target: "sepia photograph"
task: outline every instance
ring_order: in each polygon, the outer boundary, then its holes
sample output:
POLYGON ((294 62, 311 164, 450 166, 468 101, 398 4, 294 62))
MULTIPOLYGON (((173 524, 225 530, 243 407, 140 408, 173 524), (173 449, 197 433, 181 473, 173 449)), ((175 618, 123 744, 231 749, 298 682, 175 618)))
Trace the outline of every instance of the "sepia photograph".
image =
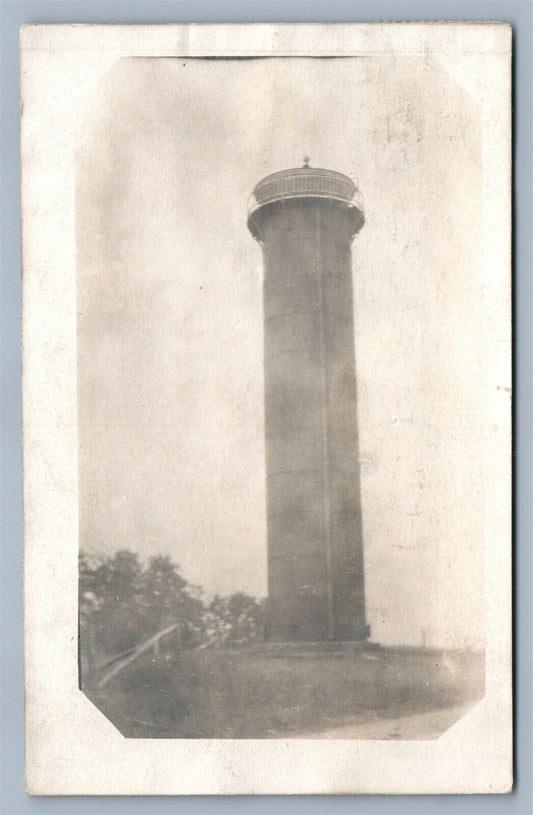
POLYGON ((474 429, 483 372, 476 363, 482 343, 476 262, 480 254, 480 126, 475 104, 433 60, 392 59, 122 59, 105 75, 87 103, 76 148, 76 235, 78 303, 78 390, 80 497, 80 686, 125 735, 141 737, 251 737, 436 738, 482 696, 484 671, 481 445, 474 429))
MULTIPOLYGON (((76 571, 75 690, 84 696, 84 711, 125 740, 180 741, 342 743, 436 742, 468 719, 494 689, 510 701, 510 435, 509 166, 491 187, 492 167, 506 158, 510 46, 506 26, 471 26, 466 34, 481 46, 474 56, 460 40, 459 24, 446 25, 430 47, 383 25, 380 49, 370 42, 380 26, 360 26, 360 53, 287 47, 223 50, 224 29, 254 29, 259 40, 269 26, 209 26, 176 28, 178 49, 123 48, 122 27, 115 26, 117 51, 79 77, 70 140, 69 375, 69 478, 73 479, 76 571), (502 111, 500 130, 487 129, 487 83, 494 81, 493 107, 502 111), (495 640, 493 597, 502 614, 495 640), (494 565, 500 559, 500 585, 494 591, 494 565)), ((511 721, 503 706, 492 709, 505 720, 500 763, 504 777, 511 721)), ((38 92, 35 75, 22 86, 29 103, 38 92)), ((306 26, 280 26, 287 42, 306 26)))

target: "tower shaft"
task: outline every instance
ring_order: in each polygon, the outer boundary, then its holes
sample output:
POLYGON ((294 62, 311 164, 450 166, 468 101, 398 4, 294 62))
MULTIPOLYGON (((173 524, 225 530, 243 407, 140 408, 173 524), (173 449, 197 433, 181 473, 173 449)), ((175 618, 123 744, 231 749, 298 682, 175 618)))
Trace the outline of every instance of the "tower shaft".
MULTIPOLYGON (((369 635, 365 617, 362 528, 359 471, 351 250, 355 219, 363 216, 337 199, 308 195, 274 199, 251 214, 249 224, 262 244, 264 260, 264 344, 269 608, 268 625, 272 638, 283 640, 363 639, 369 635)), ((305 173, 308 179, 313 170, 292 171, 305 173)))

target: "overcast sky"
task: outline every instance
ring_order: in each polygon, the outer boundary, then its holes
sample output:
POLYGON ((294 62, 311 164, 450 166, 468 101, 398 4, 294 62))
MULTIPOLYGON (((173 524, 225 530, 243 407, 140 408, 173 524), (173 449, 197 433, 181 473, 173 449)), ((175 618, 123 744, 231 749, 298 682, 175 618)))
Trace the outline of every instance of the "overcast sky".
POLYGON ((89 553, 106 553, 126 547, 145 557, 169 553, 187 578, 211 594, 244 590, 258 596, 266 594, 266 519, 263 417, 262 253, 246 228, 247 200, 256 182, 269 173, 299 165, 307 153, 313 165, 351 174, 364 196, 366 223, 353 245, 354 297, 368 618, 377 641, 451 645, 480 644, 483 639, 483 517, 482 460, 484 363, 481 288, 481 136, 476 103, 431 58, 380 58, 223 60, 130 58, 119 60, 88 96, 77 142, 76 184, 79 338, 80 505, 81 546, 89 553))

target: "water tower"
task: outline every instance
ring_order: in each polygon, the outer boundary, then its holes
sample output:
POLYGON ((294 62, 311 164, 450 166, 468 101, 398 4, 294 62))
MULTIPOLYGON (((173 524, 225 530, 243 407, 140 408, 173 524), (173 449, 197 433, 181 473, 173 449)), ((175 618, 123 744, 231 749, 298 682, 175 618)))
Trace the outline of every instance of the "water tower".
POLYGON ((350 178, 336 171, 310 168, 307 158, 303 167, 274 173, 260 181, 254 189, 248 220, 249 230, 262 247, 264 267, 264 349, 268 556, 268 598, 267 636, 280 641, 364 640, 370 635, 365 616, 363 549, 359 465, 351 249, 352 240, 365 223, 358 191, 350 178))

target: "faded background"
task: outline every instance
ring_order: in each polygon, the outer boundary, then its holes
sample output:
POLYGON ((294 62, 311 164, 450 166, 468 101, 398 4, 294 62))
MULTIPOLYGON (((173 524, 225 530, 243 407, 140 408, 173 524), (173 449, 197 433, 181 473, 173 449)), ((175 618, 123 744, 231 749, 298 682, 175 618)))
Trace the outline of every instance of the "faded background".
POLYGON ((259 597, 266 593, 266 553, 261 252, 246 228, 246 202, 255 184, 266 174, 302 164, 303 154, 311 155, 311 164, 351 174, 364 196, 366 223, 353 245, 354 297, 367 600, 372 639, 382 642, 460 647, 483 645, 483 448, 485 364, 483 325, 481 228, 482 220, 481 131, 477 104, 433 58, 388 56, 359 58, 222 60, 133 58, 119 60, 86 98, 76 141, 76 226, 78 293, 78 379, 80 506, 80 547, 90 554, 108 554, 125 547, 145 557, 169 553, 190 582, 201 585, 208 595, 243 590, 259 597))

